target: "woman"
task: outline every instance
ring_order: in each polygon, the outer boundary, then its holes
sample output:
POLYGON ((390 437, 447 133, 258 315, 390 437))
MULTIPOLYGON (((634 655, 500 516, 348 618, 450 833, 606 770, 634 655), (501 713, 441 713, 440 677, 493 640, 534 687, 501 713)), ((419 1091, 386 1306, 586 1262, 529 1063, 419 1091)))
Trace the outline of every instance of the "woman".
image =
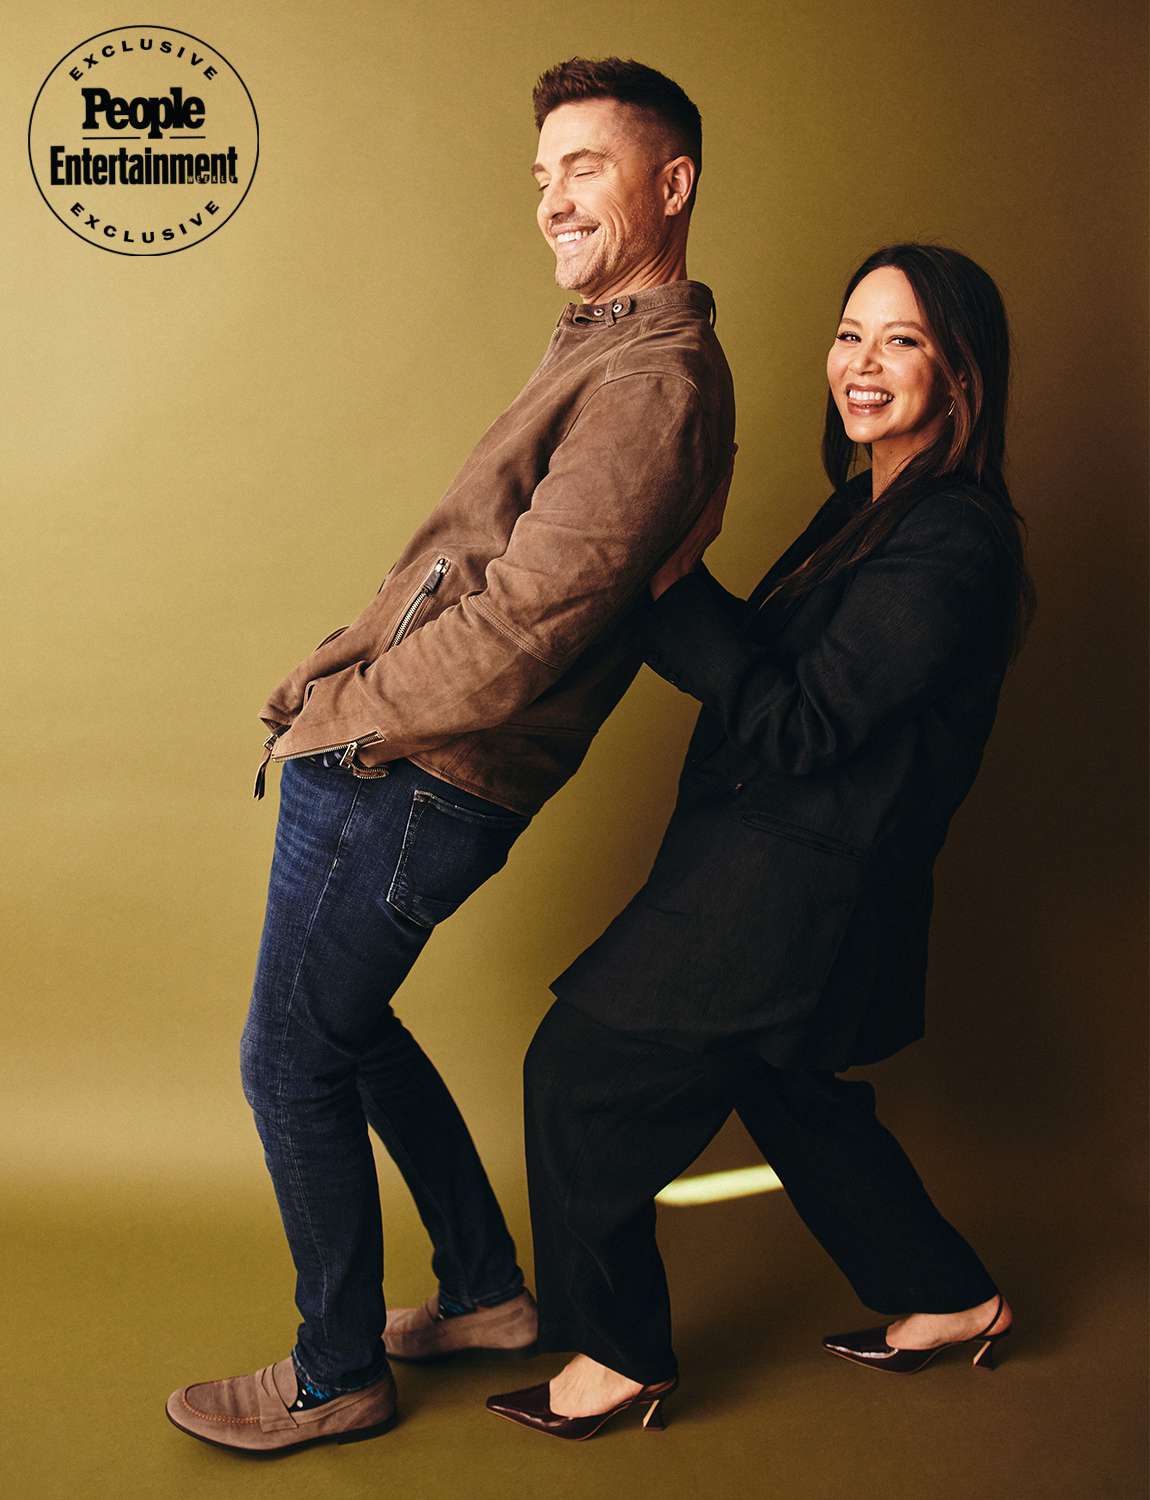
POLYGON ((989 275, 955 250, 904 243, 875 252, 850 278, 829 356, 824 462, 836 491, 744 605, 696 564, 720 525, 721 496, 653 582, 646 660, 703 706, 682 774, 677 805, 648 880, 619 917, 552 987, 558 998, 538 1029, 526 1061, 526 1125, 542 1348, 580 1351, 552 1382, 489 1399, 495 1413, 564 1438, 589 1437, 615 1413, 638 1405, 649 1422, 677 1380, 666 1283, 655 1240, 654 1194, 687 1167, 735 1108, 807 1223, 868 1305, 896 1321, 823 1341, 828 1350, 875 1370, 912 1372, 949 1345, 975 1339, 984 1367, 1011 1325, 1011 1310, 973 1250, 935 1209, 905 1154, 875 1117, 870 1085, 835 1077, 839 1070, 887 1056, 921 1035, 932 863, 979 766, 1005 670, 1033 604, 1018 523, 1003 476, 1009 340, 1002 302, 989 275), (848 478, 858 448, 869 449, 870 470, 848 478))

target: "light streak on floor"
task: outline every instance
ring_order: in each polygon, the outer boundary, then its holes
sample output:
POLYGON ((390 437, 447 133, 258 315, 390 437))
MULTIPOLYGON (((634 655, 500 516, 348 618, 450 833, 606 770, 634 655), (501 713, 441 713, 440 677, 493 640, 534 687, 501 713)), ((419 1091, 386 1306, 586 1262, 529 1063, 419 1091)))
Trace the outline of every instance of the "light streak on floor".
POLYGON ((774 1171, 769 1166, 763 1165, 681 1178, 671 1183, 656 1195, 656 1203, 671 1206, 690 1206, 717 1202, 779 1190, 783 1186, 774 1171))

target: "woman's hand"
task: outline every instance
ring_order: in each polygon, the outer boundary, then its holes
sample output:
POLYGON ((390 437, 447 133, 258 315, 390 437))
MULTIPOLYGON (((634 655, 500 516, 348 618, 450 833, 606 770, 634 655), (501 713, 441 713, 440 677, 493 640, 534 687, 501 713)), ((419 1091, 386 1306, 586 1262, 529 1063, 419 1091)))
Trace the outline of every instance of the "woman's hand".
POLYGON ((652 597, 656 600, 673 585, 697 566, 706 550, 720 534, 737 450, 737 444, 733 447, 730 465, 690 531, 672 554, 651 578, 650 585, 652 597))

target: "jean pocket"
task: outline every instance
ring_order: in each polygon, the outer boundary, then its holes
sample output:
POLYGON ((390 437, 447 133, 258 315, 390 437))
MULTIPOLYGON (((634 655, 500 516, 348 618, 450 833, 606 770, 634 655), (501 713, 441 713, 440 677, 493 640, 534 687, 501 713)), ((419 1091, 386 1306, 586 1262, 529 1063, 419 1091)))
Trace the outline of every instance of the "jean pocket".
POLYGON ((388 905, 412 922, 429 930, 451 915, 467 897, 504 866, 514 842, 531 818, 505 810, 484 811, 472 806, 463 806, 423 789, 414 792, 398 863, 386 897, 388 905))

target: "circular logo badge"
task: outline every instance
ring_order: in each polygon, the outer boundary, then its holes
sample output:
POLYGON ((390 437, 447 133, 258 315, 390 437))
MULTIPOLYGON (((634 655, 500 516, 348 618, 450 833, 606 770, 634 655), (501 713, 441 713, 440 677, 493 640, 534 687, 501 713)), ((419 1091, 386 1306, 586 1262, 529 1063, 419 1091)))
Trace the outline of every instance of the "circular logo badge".
POLYGON ((170 27, 139 25, 103 31, 75 47, 52 68, 35 98, 29 125, 29 155, 36 183, 49 208, 69 230, 92 245, 122 255, 167 255, 202 242, 223 226, 243 201, 254 177, 258 159, 258 121, 253 101, 238 73, 220 53, 196 37, 170 27))

